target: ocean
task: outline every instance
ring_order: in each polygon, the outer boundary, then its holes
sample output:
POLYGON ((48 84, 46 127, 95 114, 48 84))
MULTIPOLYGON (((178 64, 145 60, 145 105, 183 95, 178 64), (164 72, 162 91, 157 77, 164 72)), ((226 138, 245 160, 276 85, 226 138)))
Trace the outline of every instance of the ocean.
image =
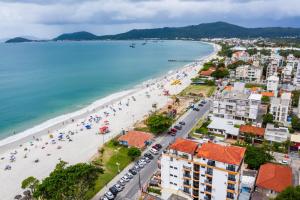
POLYGON ((195 41, 148 41, 143 45, 144 41, 86 41, 84 42, 56 42, 24 43, 8 44, 0 43, 0 138, 4 138, 25 130, 54 117, 78 110, 105 96, 118 92, 129 89, 148 80, 162 76, 171 70, 175 70, 183 66, 192 60, 205 56, 213 52, 213 46, 208 44, 195 41), (169 62, 169 60, 181 60, 186 62, 169 62), (135 43, 135 48, 130 47, 131 43, 135 43))

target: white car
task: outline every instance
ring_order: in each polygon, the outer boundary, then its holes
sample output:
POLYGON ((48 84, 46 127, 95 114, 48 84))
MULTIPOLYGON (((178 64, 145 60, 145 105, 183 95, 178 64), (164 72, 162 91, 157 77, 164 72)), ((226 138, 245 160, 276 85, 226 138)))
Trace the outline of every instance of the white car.
POLYGON ((158 153, 158 151, 156 149, 152 148, 151 147, 150 152, 153 153, 155 155, 159 154, 158 153))
POLYGON ((133 178, 133 175, 129 172, 125 174, 127 175, 126 176, 131 179, 133 178))
POLYGON ((120 179, 119 182, 120 185, 125 186, 126 185, 126 181, 125 181, 122 179, 120 179))
POLYGON ((129 181, 129 179, 126 175, 121 178, 121 179, 127 182, 129 181))
POLYGON ((112 200, 110 199, 114 199, 114 195, 109 191, 105 193, 105 195, 108 199, 112 200))
POLYGON ((281 163, 287 165, 288 165, 288 161, 284 160, 282 160, 281 163))

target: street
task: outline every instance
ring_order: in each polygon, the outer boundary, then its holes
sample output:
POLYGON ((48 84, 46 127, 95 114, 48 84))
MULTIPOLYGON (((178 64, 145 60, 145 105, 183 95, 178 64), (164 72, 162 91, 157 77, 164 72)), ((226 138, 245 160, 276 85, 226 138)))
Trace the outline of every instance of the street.
MULTIPOLYGON (((156 138, 155 142, 152 144, 160 143, 162 146, 160 153, 171 143, 178 137, 186 137, 191 130, 204 115, 209 112, 210 106, 209 100, 203 107, 197 107, 201 110, 197 111, 194 111, 191 109, 186 112, 174 125, 183 120, 186 124, 182 128, 182 129, 177 132, 176 136, 173 136, 165 134, 156 138)), ((135 175, 126 185, 123 191, 119 193, 115 199, 118 200, 124 200, 129 199, 131 200, 139 198, 140 191, 140 187, 147 183, 152 175, 158 169, 157 162, 159 155, 155 155, 153 160, 149 163, 139 172, 140 176, 140 185, 139 183, 139 174, 135 175)), ((134 163, 132 163, 128 166, 119 174, 104 188, 96 194, 93 200, 99 200, 100 197, 104 195, 104 194, 108 189, 119 181, 121 177, 127 173, 129 169, 133 167, 134 163)), ((148 152, 151 147, 149 147, 143 152, 148 152)), ((199 102, 194 105, 197 105, 201 102, 199 102)))

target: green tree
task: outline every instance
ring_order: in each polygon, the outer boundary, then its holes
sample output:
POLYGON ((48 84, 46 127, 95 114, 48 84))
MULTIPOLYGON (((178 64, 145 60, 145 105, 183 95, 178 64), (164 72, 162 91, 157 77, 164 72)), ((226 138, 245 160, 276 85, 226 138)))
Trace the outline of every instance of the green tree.
POLYGON ((217 79, 227 77, 229 75, 229 71, 226 69, 218 69, 212 73, 211 76, 217 78, 217 79))
POLYGON ((291 124, 293 129, 296 130, 298 130, 299 132, 300 128, 300 120, 297 116, 293 115, 295 116, 292 116, 291 124))
POLYGON ((28 188, 31 192, 31 194, 33 194, 35 190, 35 189, 39 183, 39 180, 32 176, 31 176, 27 178, 22 181, 21 186, 22 189, 26 189, 28 188))
POLYGON ((98 177, 100 173, 103 173, 103 169, 86 163, 80 163, 70 166, 66 166, 66 162, 61 161, 61 162, 57 164, 56 168, 51 172, 49 176, 36 186, 33 196, 38 199, 64 200, 79 200, 84 199, 84 196, 90 188, 94 187, 95 181, 98 177))
POLYGON ((147 119, 146 124, 149 129, 152 133, 158 134, 163 132, 167 130, 172 124, 172 120, 171 118, 161 114, 153 114, 147 119))
POLYGON ((270 98, 267 96, 263 96, 261 100, 263 104, 268 104, 270 102, 270 98))
POLYGON ((300 90, 296 90, 292 91, 292 106, 294 107, 298 107, 299 100, 300 94, 300 90))
POLYGON ((260 166, 265 163, 273 160, 274 159, 272 155, 264 148, 261 148, 253 146, 247 146, 247 148, 245 158, 245 163, 247 163, 249 168, 258 170, 260 166))
POLYGON ((288 187, 280 193, 279 193, 275 199, 276 200, 300 200, 300 186, 293 187, 291 186, 289 187, 288 187))
POLYGON ((252 49, 247 49, 247 53, 248 52, 250 56, 257 54, 257 52, 258 52, 256 48, 250 48, 252 49))
POLYGON ((263 118, 263 124, 266 125, 268 123, 273 123, 274 122, 273 119, 273 115, 270 113, 268 113, 264 115, 263 118))
POLYGON ((130 147, 128 150, 128 156, 131 157, 132 160, 134 160, 138 157, 141 156, 141 150, 135 147, 130 147))

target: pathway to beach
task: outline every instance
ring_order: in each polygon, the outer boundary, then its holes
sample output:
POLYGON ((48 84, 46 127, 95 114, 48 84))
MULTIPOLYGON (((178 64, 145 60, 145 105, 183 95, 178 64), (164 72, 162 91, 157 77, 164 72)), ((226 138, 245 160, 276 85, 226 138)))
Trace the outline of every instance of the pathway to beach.
MULTIPOLYGON (((73 117, 64 122, 44 131, 48 132, 42 135, 38 134, 30 136, 30 141, 27 136, 26 142, 16 145, 10 145, 15 147, 13 148, 8 146, 0 154, 0 174, 1 188, 0 186, 1 199, 6 200, 12 200, 16 194, 22 194, 21 181, 30 176, 33 176, 39 179, 46 177, 52 171, 59 160, 63 160, 71 164, 88 161, 96 154, 98 149, 104 143, 120 133, 123 130, 130 130, 135 122, 142 119, 153 110, 152 105, 157 103, 157 108, 161 108, 167 104, 171 100, 169 96, 164 96, 164 91, 168 90, 170 94, 177 94, 191 83, 191 78, 196 76, 198 71, 202 67, 202 63, 194 63, 183 68, 164 77, 144 84, 144 86, 130 91, 126 95, 113 100, 104 106, 96 107, 88 112, 77 117, 73 117), (111 132, 105 134, 99 134, 99 127, 107 126, 111 132), (181 84, 172 84, 175 80, 180 80, 181 84)), ((215 52, 205 59, 204 62, 214 56, 219 47, 215 47, 215 52)))

